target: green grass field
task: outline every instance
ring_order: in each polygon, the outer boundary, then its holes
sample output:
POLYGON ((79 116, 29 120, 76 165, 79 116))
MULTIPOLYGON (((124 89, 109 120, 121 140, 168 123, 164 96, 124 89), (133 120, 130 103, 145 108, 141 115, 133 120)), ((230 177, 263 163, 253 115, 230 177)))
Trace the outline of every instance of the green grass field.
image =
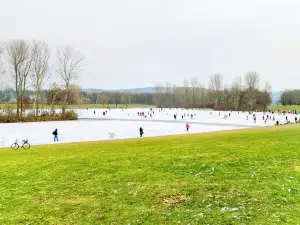
POLYGON ((300 207, 300 125, 289 125, 276 127, 202 134, 88 143, 36 146, 27 151, 14 151, 10 149, 0 149, 0 224, 179 224, 295 224, 299 223, 300 207))
POLYGON ((281 110, 282 111, 286 111, 295 110, 300 111, 300 106, 295 105, 289 106, 276 105, 272 105, 268 107, 270 108, 268 109, 275 111, 281 110))
MULTIPOLYGON (((83 109, 87 108, 94 109, 111 107, 111 108, 126 108, 126 105, 122 104, 118 104, 118 106, 116 107, 116 105, 114 104, 103 105, 101 104, 82 104, 80 105, 68 105, 67 108, 72 109, 83 109)), ((129 104, 128 103, 127 108, 151 108, 155 106, 151 105, 133 104, 129 104)), ((50 107, 50 105, 40 105, 40 108, 43 109, 49 109, 50 107)), ((0 108, 3 109, 7 108, 7 104, 0 104, 0 108)), ((16 104, 9 104, 9 107, 14 108, 16 108, 16 104)), ((57 105, 55 105, 54 108, 59 109, 63 106, 57 105)), ((34 105, 30 105, 30 108, 34 108, 35 107, 34 105)))

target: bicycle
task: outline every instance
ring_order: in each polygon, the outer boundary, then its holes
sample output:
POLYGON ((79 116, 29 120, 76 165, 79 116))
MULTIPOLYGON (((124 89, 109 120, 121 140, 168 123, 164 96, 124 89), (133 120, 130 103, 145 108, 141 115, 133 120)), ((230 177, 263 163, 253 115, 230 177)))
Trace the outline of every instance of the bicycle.
MULTIPOLYGON (((28 141, 29 140, 22 140, 22 144, 21 148, 26 149, 24 150, 30 149, 30 145, 28 141)), ((13 150, 17 150, 21 147, 20 146, 18 143, 18 139, 16 139, 15 143, 12 144, 11 147, 13 150)))

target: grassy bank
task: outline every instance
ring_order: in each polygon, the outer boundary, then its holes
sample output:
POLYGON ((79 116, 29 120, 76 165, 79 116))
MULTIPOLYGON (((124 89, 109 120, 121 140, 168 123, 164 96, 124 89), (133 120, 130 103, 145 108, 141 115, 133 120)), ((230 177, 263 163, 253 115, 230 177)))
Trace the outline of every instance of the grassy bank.
POLYGON ((176 136, 91 143, 36 146, 28 151, 13 151, 9 149, 0 150, 0 224, 6 224, 178 224, 243 224, 298 224, 300 212, 300 144, 300 125, 291 125, 267 128, 182 136, 176 136))
POLYGON ((295 110, 300 111, 300 106, 295 105, 289 106, 275 105, 271 105, 273 106, 269 106, 269 109, 275 111, 279 111, 277 110, 284 111, 288 111, 295 110))
MULTIPOLYGON (((88 108, 92 109, 105 108, 109 107, 112 108, 126 108, 126 105, 120 104, 116 107, 116 105, 114 104, 103 105, 101 104, 83 104, 79 105, 68 105, 67 108, 70 109, 84 109, 88 108)), ((133 104, 129 104, 128 103, 127 108, 151 108, 155 106, 151 105, 133 104)), ((8 107, 14 109, 16 108, 16 104, 0 104, 0 108, 3 109, 7 108, 8 107)), ((40 109, 49 109, 52 107, 49 105, 40 105, 40 109)), ((55 105, 54 108, 56 109, 60 109, 63 107, 59 105, 55 105)), ((30 110, 31 109, 34 109, 35 106, 32 104, 33 105, 29 105, 30 110)))

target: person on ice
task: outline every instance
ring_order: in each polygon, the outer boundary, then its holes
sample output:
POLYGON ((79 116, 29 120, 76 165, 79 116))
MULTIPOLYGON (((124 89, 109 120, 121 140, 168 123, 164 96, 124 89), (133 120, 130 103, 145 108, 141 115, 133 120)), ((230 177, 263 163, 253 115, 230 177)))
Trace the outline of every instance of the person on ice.
POLYGON ((187 122, 186 126, 186 130, 189 131, 190 126, 189 125, 187 122))
POLYGON ((53 131, 54 138, 54 142, 56 141, 60 141, 58 139, 58 132, 56 128, 54 132, 53 131))
POLYGON ((144 133, 143 130, 143 128, 141 126, 139 129, 140 135, 140 137, 142 137, 144 133))

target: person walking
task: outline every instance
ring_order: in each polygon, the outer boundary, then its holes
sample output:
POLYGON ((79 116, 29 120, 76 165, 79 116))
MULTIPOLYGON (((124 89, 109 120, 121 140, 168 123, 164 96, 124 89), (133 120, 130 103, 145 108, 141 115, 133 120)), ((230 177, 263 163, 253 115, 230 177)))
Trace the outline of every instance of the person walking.
POLYGON ((54 138, 54 142, 56 141, 60 141, 58 139, 58 132, 56 128, 54 132, 53 131, 54 138))
POLYGON ((143 130, 143 128, 141 126, 139 129, 140 135, 140 137, 142 137, 144 133, 143 130))
POLYGON ((187 122, 186 126, 186 130, 189 131, 190 126, 189 125, 187 122))

